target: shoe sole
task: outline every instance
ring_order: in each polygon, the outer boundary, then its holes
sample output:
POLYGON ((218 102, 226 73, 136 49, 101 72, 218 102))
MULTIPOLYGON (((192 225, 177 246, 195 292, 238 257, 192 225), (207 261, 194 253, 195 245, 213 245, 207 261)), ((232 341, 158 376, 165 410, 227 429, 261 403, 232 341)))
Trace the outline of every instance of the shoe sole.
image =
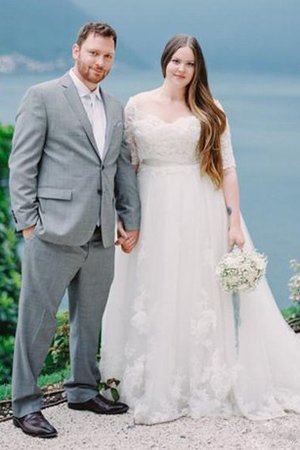
POLYGON ((13 423, 17 428, 21 428, 24 433, 31 436, 31 437, 46 438, 52 438, 57 437, 57 433, 52 433, 45 435, 40 435, 33 433, 30 432, 23 428, 23 427, 16 418, 13 418, 13 423))
POLYGON ((70 409, 84 411, 89 411, 97 414, 104 415, 114 415, 123 414, 127 413, 127 412, 129 408, 122 410, 118 411, 98 412, 92 409, 87 408, 82 406, 70 403, 68 405, 69 410, 70 409))

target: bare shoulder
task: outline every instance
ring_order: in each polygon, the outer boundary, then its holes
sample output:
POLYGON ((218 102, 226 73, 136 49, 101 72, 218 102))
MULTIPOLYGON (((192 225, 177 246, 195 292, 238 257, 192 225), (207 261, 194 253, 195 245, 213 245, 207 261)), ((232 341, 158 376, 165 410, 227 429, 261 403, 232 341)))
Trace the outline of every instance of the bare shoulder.
POLYGON ((131 101, 138 107, 140 106, 144 106, 145 104, 153 102, 156 98, 158 89, 155 89, 153 90, 141 92, 131 97, 131 101))

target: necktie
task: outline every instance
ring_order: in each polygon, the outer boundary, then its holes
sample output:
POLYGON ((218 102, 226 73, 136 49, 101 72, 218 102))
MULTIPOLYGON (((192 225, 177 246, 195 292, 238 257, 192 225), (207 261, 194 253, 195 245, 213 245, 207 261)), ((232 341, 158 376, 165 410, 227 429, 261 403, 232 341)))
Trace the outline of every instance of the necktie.
POLYGON ((105 126, 104 117, 102 117, 101 110, 97 105, 98 100, 99 101, 94 93, 90 93, 90 97, 89 118, 92 126, 93 132, 99 153, 102 158, 103 158, 104 145, 105 141, 105 126))

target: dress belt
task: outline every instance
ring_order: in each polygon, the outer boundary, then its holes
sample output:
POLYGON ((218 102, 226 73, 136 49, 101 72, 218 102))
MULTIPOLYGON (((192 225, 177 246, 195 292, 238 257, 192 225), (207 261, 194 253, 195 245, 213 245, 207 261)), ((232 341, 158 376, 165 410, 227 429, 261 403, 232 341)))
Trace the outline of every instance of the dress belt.
POLYGON ((142 165, 161 167, 172 166, 199 166, 199 162, 198 161, 190 162, 169 161, 160 160, 156 159, 150 159, 143 159, 141 162, 142 165))

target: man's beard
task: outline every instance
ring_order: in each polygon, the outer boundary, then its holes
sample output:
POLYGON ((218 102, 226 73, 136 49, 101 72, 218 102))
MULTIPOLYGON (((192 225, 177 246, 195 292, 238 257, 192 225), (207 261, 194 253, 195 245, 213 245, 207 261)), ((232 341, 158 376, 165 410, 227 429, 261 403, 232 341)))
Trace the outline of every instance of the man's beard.
POLYGON ((109 71, 105 71, 104 69, 94 69, 93 67, 89 68, 92 69, 95 74, 95 79, 99 80, 96 82, 98 83, 104 79, 107 75, 109 71))
POLYGON ((88 82, 97 84, 101 82, 108 74, 111 70, 97 69, 94 67, 81 62, 79 59, 77 62, 77 69, 83 80, 85 80, 88 82))

